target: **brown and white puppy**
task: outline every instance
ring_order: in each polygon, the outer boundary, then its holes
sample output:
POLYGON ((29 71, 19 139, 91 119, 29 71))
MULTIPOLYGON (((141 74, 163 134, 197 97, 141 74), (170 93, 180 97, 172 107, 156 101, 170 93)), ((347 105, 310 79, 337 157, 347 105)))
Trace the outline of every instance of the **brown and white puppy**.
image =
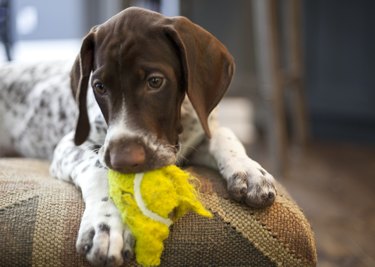
POLYGON ((81 144, 87 139, 90 127, 86 109, 86 93, 91 72, 91 82, 97 102, 109 127, 103 149, 105 163, 108 167, 122 171, 132 172, 156 168, 175 162, 179 136, 183 130, 181 123, 181 106, 186 94, 191 102, 207 135, 211 136, 207 120, 210 113, 217 104, 227 89, 232 77, 234 69, 233 59, 224 46, 209 33, 183 17, 167 18, 159 14, 135 8, 131 8, 119 14, 103 24, 93 28, 83 41, 81 52, 73 67, 72 76, 72 88, 79 104, 80 110, 75 139, 77 145, 81 144))
POLYGON ((58 178, 73 183, 81 189, 86 208, 82 220, 77 241, 77 249, 94 265, 121 265, 124 258, 131 254, 134 241, 121 220, 118 212, 108 196, 107 167, 123 172, 141 172, 167 165, 179 163, 186 159, 217 168, 227 182, 229 193, 234 199, 255 207, 262 207, 272 204, 276 194, 273 184, 273 177, 258 164, 247 156, 244 148, 230 129, 216 126, 210 115, 228 88, 234 71, 234 60, 225 47, 213 36, 205 30, 184 17, 166 17, 157 13, 138 8, 128 8, 100 25, 93 28, 84 38, 80 52, 71 71, 70 87, 78 105, 78 111, 68 90, 68 70, 52 66, 23 69, 9 81, 11 68, 0 70, 0 77, 5 77, 3 87, 31 88, 19 90, 14 103, 21 93, 25 95, 23 105, 28 106, 27 112, 14 108, 9 97, 5 103, 0 102, 0 112, 7 104, 6 112, 0 113, 2 138, 0 146, 12 144, 12 149, 25 156, 51 157, 52 150, 56 145, 51 166, 51 174, 58 178), (14 120, 26 126, 15 131, 9 131, 14 120), (36 138, 46 143, 42 150, 38 148, 36 138), (31 82, 27 81, 38 75, 44 78, 31 82), (79 116, 75 132, 73 127, 75 116, 79 116), (191 151, 196 151, 192 158, 191 151))

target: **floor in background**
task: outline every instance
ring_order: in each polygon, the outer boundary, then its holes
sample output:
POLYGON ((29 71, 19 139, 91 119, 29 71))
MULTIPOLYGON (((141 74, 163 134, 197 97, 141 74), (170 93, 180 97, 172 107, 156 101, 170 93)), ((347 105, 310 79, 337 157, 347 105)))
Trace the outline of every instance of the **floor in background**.
MULTIPOLYGON (((303 210, 311 223, 316 235, 319 262, 318 267, 375 267, 375 147, 368 147, 360 145, 325 143, 314 142, 304 151, 292 150, 289 156, 289 167, 285 177, 279 180, 288 190, 303 210)), ((264 146, 254 145, 249 154, 253 154, 261 163, 267 166, 267 161, 264 146)))

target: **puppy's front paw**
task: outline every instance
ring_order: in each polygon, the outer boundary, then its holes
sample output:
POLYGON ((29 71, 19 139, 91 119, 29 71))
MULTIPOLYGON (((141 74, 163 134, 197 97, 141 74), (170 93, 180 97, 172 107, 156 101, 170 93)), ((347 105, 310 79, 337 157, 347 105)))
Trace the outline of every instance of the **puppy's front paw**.
POLYGON ((260 166, 246 171, 242 171, 234 173, 228 180, 227 186, 229 193, 234 200, 241 202, 245 202, 248 206, 256 208, 261 208, 269 206, 273 203, 276 197, 276 190, 274 184, 274 178, 267 172, 260 166))
POLYGON ((77 250, 80 254, 85 255, 88 261, 95 266, 119 266, 123 264, 123 259, 131 259, 133 256, 134 238, 129 231, 123 224, 119 214, 111 201, 106 198, 101 201, 103 202, 86 209, 83 216, 76 245, 77 250))

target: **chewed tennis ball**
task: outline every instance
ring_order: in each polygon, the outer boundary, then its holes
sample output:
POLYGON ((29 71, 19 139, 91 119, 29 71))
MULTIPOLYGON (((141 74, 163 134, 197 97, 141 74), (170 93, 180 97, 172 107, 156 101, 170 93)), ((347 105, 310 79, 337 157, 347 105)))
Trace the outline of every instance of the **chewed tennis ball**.
POLYGON ((164 248, 163 241, 169 236, 169 227, 174 221, 183 216, 188 212, 192 211, 202 216, 208 217, 212 217, 211 213, 205 209, 197 197, 197 192, 194 187, 189 181, 191 177, 188 173, 173 165, 144 173, 130 174, 123 174, 109 169, 109 193, 113 201, 119 210, 121 214, 123 222, 127 225, 136 239, 135 250, 136 259, 139 264, 146 266, 156 266, 160 264, 160 258, 164 248))

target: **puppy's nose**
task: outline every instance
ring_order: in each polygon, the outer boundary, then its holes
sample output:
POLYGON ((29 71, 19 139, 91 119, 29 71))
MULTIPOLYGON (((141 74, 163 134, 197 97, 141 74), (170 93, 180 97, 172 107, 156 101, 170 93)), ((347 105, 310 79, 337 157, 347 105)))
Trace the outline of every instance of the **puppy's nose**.
POLYGON ((132 172, 141 169, 144 164, 146 159, 146 155, 145 151, 144 146, 135 142, 130 142, 132 143, 128 143, 121 145, 113 146, 110 150, 110 164, 112 169, 122 172, 132 172))

